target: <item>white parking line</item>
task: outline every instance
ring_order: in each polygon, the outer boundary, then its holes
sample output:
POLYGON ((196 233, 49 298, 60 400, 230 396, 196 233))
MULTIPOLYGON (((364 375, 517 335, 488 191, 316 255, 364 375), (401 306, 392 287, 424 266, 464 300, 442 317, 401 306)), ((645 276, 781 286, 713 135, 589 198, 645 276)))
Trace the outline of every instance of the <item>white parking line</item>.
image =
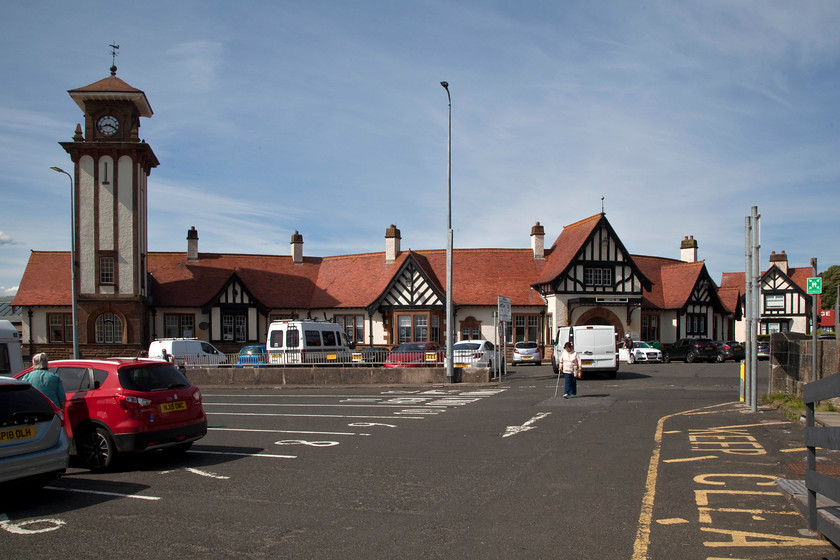
POLYGON ((283 455, 271 454, 255 453, 229 452, 215 451, 191 449, 187 453, 198 454, 227 455, 234 456, 250 457, 271 458, 296 459, 298 456, 290 455, 283 455))
POLYGON ((134 494, 125 494, 110 492, 91 490, 89 490, 63 487, 45 486, 45 489, 61 491, 100 495, 114 497, 155 501, 162 499, 159 497, 149 496, 145 496, 134 494))
MULTIPOLYGON (((394 420, 393 416, 357 415, 343 415, 321 414, 303 414, 281 413, 255 413, 233 412, 205 412, 209 416, 213 415, 228 416, 257 416, 280 417, 322 418, 335 418, 358 419, 379 419, 394 420)), ((425 417, 419 416, 401 416, 400 419, 412 419, 421 420, 425 417)))
POLYGON ((367 404, 330 404, 308 403, 237 403, 227 402, 221 403, 209 402, 203 402, 203 406, 231 406, 254 407, 307 407, 330 408, 403 408, 408 404, 423 404, 423 406, 435 406, 444 409, 447 405, 442 405, 426 404, 427 399, 411 399, 411 402, 395 402, 392 404, 385 403, 367 404))
POLYGON ((244 432, 275 433, 303 434, 308 435, 344 435, 349 436, 362 435, 354 432, 339 432, 317 431, 288 430, 270 429, 257 429, 235 428, 218 428, 210 427, 207 431, 221 431, 244 432))

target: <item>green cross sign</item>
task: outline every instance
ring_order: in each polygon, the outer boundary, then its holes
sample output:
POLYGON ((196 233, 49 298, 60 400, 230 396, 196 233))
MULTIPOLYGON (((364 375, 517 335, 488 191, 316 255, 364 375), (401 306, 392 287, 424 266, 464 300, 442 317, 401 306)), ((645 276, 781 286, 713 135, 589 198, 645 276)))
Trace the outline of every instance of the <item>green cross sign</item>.
POLYGON ((822 290, 822 277, 809 277, 807 280, 807 294, 821 294, 822 290))

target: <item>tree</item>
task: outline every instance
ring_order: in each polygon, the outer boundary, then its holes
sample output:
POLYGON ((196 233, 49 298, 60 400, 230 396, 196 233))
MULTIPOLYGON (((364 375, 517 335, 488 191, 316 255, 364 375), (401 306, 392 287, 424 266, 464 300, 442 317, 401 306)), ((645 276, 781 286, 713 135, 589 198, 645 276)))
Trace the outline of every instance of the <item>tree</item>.
POLYGON ((837 296, 837 286, 840 285, 840 265, 834 265, 818 275, 822 278, 822 288, 821 309, 834 309, 837 296))

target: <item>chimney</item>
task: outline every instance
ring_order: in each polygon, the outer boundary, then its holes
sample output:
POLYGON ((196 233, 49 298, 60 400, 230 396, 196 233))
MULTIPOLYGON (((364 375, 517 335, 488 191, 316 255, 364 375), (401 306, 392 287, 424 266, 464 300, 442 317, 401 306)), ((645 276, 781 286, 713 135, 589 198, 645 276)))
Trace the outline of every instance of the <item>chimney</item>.
POLYGON ((291 252, 294 265, 295 264, 303 264, 303 236, 296 230, 291 239, 291 252))
POLYGON ((544 228, 538 220, 531 230, 531 246, 535 260, 545 259, 544 248, 544 228))
POLYGON ((198 241, 199 239, 197 231, 194 226, 191 226, 186 238, 188 243, 187 250, 187 262, 194 262, 198 261, 198 241))
POLYGON ((693 236, 685 236, 681 243, 681 261, 686 262, 693 263, 698 261, 698 244, 693 236))
POLYGON ((393 223, 386 230, 385 239, 386 237, 386 264, 391 264, 395 262, 401 251, 400 246, 401 237, 400 232, 393 223))
POLYGON ((775 266, 780 269, 783 273, 788 274, 788 259, 786 254, 784 250, 778 255, 774 250, 771 254, 769 259, 771 266, 775 266))

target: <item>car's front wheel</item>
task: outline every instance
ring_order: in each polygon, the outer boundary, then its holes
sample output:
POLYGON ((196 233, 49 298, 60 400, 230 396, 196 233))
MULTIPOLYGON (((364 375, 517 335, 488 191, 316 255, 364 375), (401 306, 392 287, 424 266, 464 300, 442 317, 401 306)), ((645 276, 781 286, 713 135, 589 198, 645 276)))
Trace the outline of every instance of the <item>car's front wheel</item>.
POLYGON ((636 359, 634 355, 635 354, 630 353, 629 355, 629 359, 628 360, 630 364, 634 364, 636 363, 636 359))
POLYGON ((113 439, 107 429, 98 427, 83 434, 79 445, 79 454, 81 459, 86 466, 92 470, 105 470, 109 468, 113 462, 116 452, 116 448, 113 439))

